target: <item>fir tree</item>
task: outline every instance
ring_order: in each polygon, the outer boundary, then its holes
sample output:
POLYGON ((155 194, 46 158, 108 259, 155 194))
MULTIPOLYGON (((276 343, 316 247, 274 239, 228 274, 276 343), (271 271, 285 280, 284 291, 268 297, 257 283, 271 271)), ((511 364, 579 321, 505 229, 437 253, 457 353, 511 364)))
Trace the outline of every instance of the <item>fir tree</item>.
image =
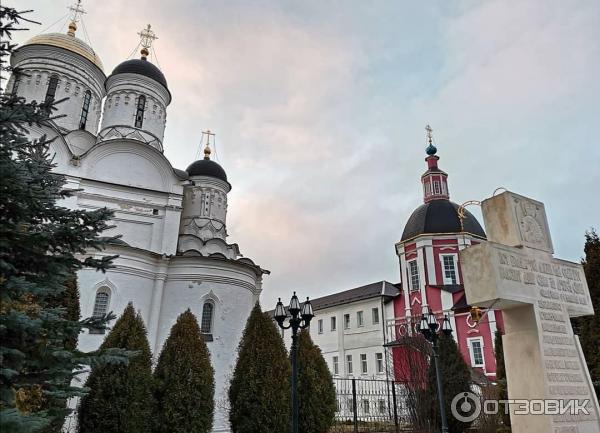
POLYGON ((89 393, 82 399, 78 413, 80 433, 147 433, 155 426, 155 408, 153 394, 153 381, 151 369, 151 353, 144 324, 140 315, 135 313, 133 305, 130 303, 103 342, 100 349, 119 348, 135 352, 127 364, 103 364, 94 366, 86 383, 89 393))
POLYGON ((322 355, 320 348, 313 343, 309 333, 306 329, 299 332, 298 365, 298 381, 299 411, 301 415, 299 421, 299 433, 327 433, 333 423, 336 409, 336 395, 332 377, 328 367, 322 355))
POLYGON ((214 401, 214 371, 210 361, 210 354, 195 317, 189 309, 178 317, 176 324, 172 328, 170 334, 162 349, 154 375, 156 387, 155 392, 158 414, 156 433, 207 433, 211 431, 213 419, 214 401))
MULTIPOLYGON (((464 361, 460 353, 457 345, 452 336, 448 336, 443 333, 439 335, 438 345, 438 349, 440 369, 443 380, 445 409, 450 433, 461 433, 469 428, 470 424, 459 421, 452 416, 451 407, 452 400, 457 394, 471 391, 471 371, 464 361)), ((432 421, 439 426, 441 425, 437 392, 436 374, 433 359, 431 359, 428 376, 428 389, 431 403, 432 413, 432 421)))
POLYGON ((578 318, 572 320, 573 326, 575 333, 579 335, 581 345, 595 390, 596 395, 600 397, 600 239, 595 230, 586 233, 586 241, 584 249, 586 258, 582 261, 591 299, 594 309, 595 315, 578 318))
POLYGON ((285 347, 276 325, 271 318, 262 312, 257 302, 249 317, 238 350, 238 358, 229 389, 230 421, 233 433, 280 433, 289 429, 290 423, 290 379, 291 370, 285 347))
MULTIPOLYGON (((495 349, 496 371, 497 393, 497 400, 508 400, 508 395, 506 373, 503 351, 502 333, 500 331, 496 331, 495 338, 495 349)), ((504 403, 500 403, 499 406, 500 410, 499 411, 504 425, 510 427, 510 415, 506 413, 508 409, 504 403)))
MULTIPOLYGON (((106 228, 112 213, 105 209, 96 211, 70 210, 56 203, 73 193, 63 189, 65 178, 50 171, 54 168, 49 149, 50 142, 43 137, 35 141, 28 140, 26 127, 36 124, 41 127, 50 126, 56 103, 50 102, 39 104, 0 90, 0 216, 0 339, 2 343, 0 350, 0 429, 3 433, 39 431, 61 423, 69 412, 63 403, 67 398, 80 395, 84 390, 70 386, 72 378, 81 372, 81 365, 100 360, 74 350, 77 336, 83 328, 90 325, 102 327, 107 318, 81 321, 72 313, 76 307, 57 303, 56 299, 64 298, 68 280, 83 266, 104 270, 110 265, 111 256, 98 261, 89 256, 90 249, 101 250, 107 242, 98 236, 106 228)), ((0 5, 0 56, 2 72, 21 76, 21 71, 11 69, 6 63, 16 46, 10 42, 12 32, 24 21, 33 22, 22 17, 22 12, 0 5)), ((107 360, 118 360, 109 355, 107 360)))

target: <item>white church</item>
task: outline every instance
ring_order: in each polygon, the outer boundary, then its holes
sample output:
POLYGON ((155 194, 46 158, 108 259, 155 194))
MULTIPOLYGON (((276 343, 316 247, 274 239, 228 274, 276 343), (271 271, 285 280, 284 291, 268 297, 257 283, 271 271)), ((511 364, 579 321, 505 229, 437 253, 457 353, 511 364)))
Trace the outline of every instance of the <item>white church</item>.
MULTIPOLYGON (((167 111, 172 98, 165 76, 148 58, 150 44, 154 36, 149 26, 143 31, 141 57, 122 62, 107 76, 97 53, 86 43, 77 37, 77 8, 67 33, 48 33, 35 36, 18 48, 10 59, 11 65, 25 73, 9 79, 7 91, 35 101, 68 99, 58 105, 56 114, 65 116, 52 121, 49 126, 30 128, 33 138, 45 135, 54 139, 51 150, 55 155, 56 171, 67 178, 67 187, 80 191, 65 202, 66 207, 92 210, 106 207, 114 211, 113 227, 105 236, 122 235, 96 256, 118 255, 113 268, 104 273, 83 269, 78 275, 82 318, 113 311, 118 317, 130 301, 141 314, 147 327, 151 349, 156 358, 178 315, 189 308, 197 317, 211 353, 216 385, 214 432, 229 431, 226 403, 229 378, 236 358, 236 351, 248 314, 260 295, 263 275, 270 273, 241 254, 237 244, 227 242, 227 195, 232 187, 223 168, 210 158, 211 151, 207 143, 203 159, 192 161, 185 171, 174 168, 163 153, 167 111)), ((79 343, 82 350, 94 350, 101 344, 105 336, 99 333, 80 335, 79 343)))

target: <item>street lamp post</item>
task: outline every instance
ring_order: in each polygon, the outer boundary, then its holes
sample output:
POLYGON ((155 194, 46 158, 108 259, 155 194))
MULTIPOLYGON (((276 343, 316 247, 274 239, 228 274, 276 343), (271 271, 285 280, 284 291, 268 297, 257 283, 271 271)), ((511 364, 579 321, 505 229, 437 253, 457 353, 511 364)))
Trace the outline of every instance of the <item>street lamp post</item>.
MULTIPOLYGON (((448 425, 445 408, 442 376, 439 364, 438 341, 439 336, 438 332, 439 324, 435 315, 430 311, 423 314, 419 325, 419 330, 430 343, 431 341, 433 348, 433 353, 436 376, 437 383, 438 397, 442 426, 441 433, 448 433, 448 425)), ((445 315, 442 323, 441 332, 447 335, 451 335, 452 329, 448 316, 445 315)))
POLYGON ((281 302, 281 298, 277 301, 274 317, 278 324, 283 329, 292 329, 291 361, 292 367, 292 379, 291 383, 292 399, 292 433, 298 433, 298 425, 299 421, 298 404, 297 375, 298 376, 297 362, 298 340, 298 330, 306 328, 309 326, 311 320, 314 316, 312 306, 308 297, 305 302, 301 305, 295 291, 288 307, 289 316, 281 302), (283 324, 288 319, 288 325, 283 324))

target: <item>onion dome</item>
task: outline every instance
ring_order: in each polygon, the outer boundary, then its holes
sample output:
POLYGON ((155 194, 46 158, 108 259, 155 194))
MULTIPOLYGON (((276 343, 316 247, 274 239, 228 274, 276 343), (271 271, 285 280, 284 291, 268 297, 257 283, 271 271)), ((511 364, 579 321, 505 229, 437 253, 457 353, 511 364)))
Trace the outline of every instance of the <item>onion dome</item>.
POLYGON ((449 200, 440 199, 431 201, 420 206, 412 213, 404 229, 401 239, 402 242, 416 237, 422 235, 466 233, 484 239, 486 238, 485 232, 475 217, 468 211, 464 209, 465 216, 462 227, 458 212, 459 205, 449 200))
POLYGON ((74 31, 67 34, 59 33, 50 33, 38 35, 28 40, 23 46, 34 45, 44 45, 56 47, 75 53, 88 60, 102 71, 103 71, 103 66, 101 60, 92 48, 82 40, 74 36, 74 31))
POLYGON ((144 58, 139 59, 131 59, 123 62, 116 66, 109 78, 116 75, 128 73, 142 75, 152 79, 163 86, 168 91, 167 81, 164 75, 159 68, 144 58))
POLYGON ((190 177, 195 176, 204 176, 213 177, 221 180, 228 183, 227 176, 225 171, 219 164, 214 161, 213 162, 210 158, 211 149, 207 146, 204 151, 205 156, 204 159, 193 162, 186 170, 186 171, 190 177))

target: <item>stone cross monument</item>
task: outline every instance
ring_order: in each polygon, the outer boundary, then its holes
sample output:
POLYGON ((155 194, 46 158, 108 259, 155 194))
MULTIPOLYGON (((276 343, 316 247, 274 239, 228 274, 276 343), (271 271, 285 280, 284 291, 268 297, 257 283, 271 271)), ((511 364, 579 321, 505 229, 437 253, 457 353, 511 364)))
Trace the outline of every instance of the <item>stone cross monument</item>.
POLYGON ((553 248, 543 203, 507 191, 481 202, 488 241, 461 251, 460 255, 465 291, 469 304, 502 310, 505 330, 503 341, 509 400, 519 399, 536 400, 529 403, 531 414, 518 414, 524 406, 510 403, 512 433, 600 433, 599 407, 578 339, 573 333, 569 318, 594 314, 582 265, 553 258, 553 248))

